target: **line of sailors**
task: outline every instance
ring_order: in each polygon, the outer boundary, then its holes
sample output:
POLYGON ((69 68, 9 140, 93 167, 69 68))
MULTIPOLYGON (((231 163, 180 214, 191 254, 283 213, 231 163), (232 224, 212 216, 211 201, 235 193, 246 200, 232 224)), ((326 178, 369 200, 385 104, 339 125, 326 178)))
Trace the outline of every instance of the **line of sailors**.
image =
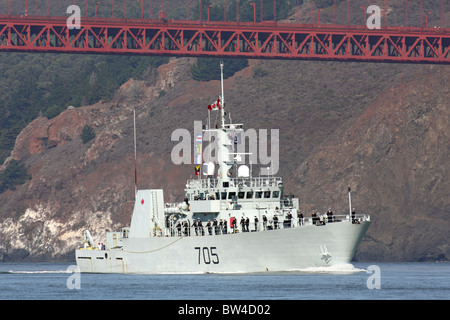
MULTIPOLYGON (((326 220, 321 218, 324 218, 316 215, 318 214, 314 211, 311 215, 312 217, 312 221, 313 225, 323 225, 327 222, 328 223, 336 222, 337 221, 334 216, 332 211, 330 207, 326 213, 326 220)), ((353 224, 358 224, 359 222, 356 216, 355 208, 353 208, 351 212, 351 220, 353 224)))
POLYGON ((326 214, 327 218, 326 217, 326 221, 319 216, 316 215, 318 214, 314 211, 311 215, 312 219, 312 224, 315 225, 324 225, 325 223, 326 222, 331 223, 335 221, 333 214, 333 213, 331 210, 331 208, 329 208, 326 214))
MULTIPOLYGON (((204 227, 203 223, 199 217, 198 220, 193 219, 192 226, 189 220, 182 221, 178 221, 176 226, 177 236, 191 236, 191 227, 193 228, 196 236, 205 235, 205 227, 209 235, 213 235, 228 234, 228 225, 226 219, 220 219, 218 222, 216 218, 213 221, 209 220, 204 227)), ((263 225, 263 230, 280 229, 278 215, 273 215, 273 219, 269 224, 266 215, 262 215, 263 225)), ((250 219, 242 217, 240 221, 241 229, 240 227, 241 232, 250 232, 250 219)), ((292 227, 292 214, 288 213, 284 222, 284 228, 288 228, 292 227)), ((230 226, 232 233, 236 232, 238 225, 236 217, 232 217, 230 221, 230 226)), ((254 228, 252 231, 258 231, 259 220, 255 215, 253 220, 254 228)), ((299 213, 298 215, 299 221, 299 226, 304 224, 303 214, 299 213)))
MULTIPOLYGON (((223 234, 227 234, 228 230, 227 221, 222 219, 218 222, 215 218, 214 221, 208 220, 205 226, 207 228, 209 235, 213 235, 213 229, 215 235, 223 234)), ((191 235, 191 223, 187 220, 183 222, 179 221, 176 226, 178 236, 184 235, 189 236, 191 235)), ((198 221, 194 219, 192 224, 192 228, 194 229, 196 235, 205 235, 205 230, 202 222, 200 218, 198 218, 198 221)), ((230 227, 235 228, 234 225, 230 227)))
MULTIPOLYGON (((214 235, 227 234, 228 232, 227 219, 220 219, 218 222, 215 218, 213 221, 209 220, 208 221, 205 226, 209 235, 214 235)), ((321 225, 326 223, 331 223, 336 221, 330 207, 326 214, 326 221, 317 216, 316 212, 312 212, 312 221, 313 225, 321 225)), ((176 226, 178 236, 184 235, 189 237, 191 234, 191 224, 187 220, 183 222, 179 221, 176 226)), ((279 222, 277 215, 274 215, 272 220, 273 224, 268 222, 266 215, 262 215, 263 225, 263 230, 280 229, 279 222)), ((196 236, 205 235, 205 230, 202 222, 200 218, 197 220, 194 219, 192 225, 196 236)), ((241 232, 249 232, 250 221, 248 217, 246 218, 242 217, 240 221, 241 228, 241 232)), ((293 217, 290 211, 286 216, 286 220, 283 220, 284 228, 288 228, 292 227, 292 221, 293 217)), ((235 233, 237 228, 237 219, 233 217, 230 221, 230 227, 233 233, 235 233)), ((298 224, 299 226, 304 225, 304 217, 300 210, 297 212, 298 224)), ((258 231, 258 225, 259 221, 256 215, 253 220, 254 224, 254 231, 258 231)), ((352 223, 357 223, 355 209, 353 208, 351 216, 352 216, 352 223)))

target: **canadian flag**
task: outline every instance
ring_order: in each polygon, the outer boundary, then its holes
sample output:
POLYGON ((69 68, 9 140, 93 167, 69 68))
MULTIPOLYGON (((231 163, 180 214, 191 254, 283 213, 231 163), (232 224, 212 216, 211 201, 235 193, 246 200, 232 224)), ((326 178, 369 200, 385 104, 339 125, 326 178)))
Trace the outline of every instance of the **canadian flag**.
POLYGON ((218 100, 213 103, 214 104, 208 105, 209 112, 210 111, 221 110, 221 102, 220 97, 218 100))

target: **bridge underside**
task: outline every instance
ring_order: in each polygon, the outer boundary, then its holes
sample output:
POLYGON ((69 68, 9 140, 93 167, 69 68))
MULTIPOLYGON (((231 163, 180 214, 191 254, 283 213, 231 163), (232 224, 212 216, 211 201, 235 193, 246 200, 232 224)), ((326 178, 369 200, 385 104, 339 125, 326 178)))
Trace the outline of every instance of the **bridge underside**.
POLYGON ((263 59, 289 59, 412 63, 450 64, 450 30, 437 28, 388 27, 373 31, 361 26, 315 25, 306 25, 266 22, 257 24, 251 23, 224 23, 191 21, 110 19, 82 19, 80 29, 68 29, 65 17, 26 17, 2 16, 0 20, 0 51, 27 52, 48 52, 90 54, 170 55, 175 56, 218 57, 231 57, 263 59))

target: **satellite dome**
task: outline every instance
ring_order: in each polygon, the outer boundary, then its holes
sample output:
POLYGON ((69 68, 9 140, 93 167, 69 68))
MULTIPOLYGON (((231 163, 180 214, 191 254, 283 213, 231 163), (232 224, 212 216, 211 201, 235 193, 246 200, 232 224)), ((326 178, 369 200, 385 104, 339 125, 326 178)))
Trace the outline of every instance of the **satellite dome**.
POLYGON ((238 168, 238 177, 249 177, 250 174, 249 173, 250 171, 248 166, 244 165, 243 165, 238 168))

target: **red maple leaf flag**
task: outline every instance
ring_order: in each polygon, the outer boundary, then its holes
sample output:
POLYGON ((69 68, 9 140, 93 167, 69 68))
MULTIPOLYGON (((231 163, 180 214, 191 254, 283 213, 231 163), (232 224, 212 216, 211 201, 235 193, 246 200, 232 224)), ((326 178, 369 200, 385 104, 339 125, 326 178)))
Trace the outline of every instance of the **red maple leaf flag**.
POLYGON ((210 111, 221 110, 221 102, 220 97, 218 100, 213 103, 214 104, 208 105, 209 112, 210 111))

